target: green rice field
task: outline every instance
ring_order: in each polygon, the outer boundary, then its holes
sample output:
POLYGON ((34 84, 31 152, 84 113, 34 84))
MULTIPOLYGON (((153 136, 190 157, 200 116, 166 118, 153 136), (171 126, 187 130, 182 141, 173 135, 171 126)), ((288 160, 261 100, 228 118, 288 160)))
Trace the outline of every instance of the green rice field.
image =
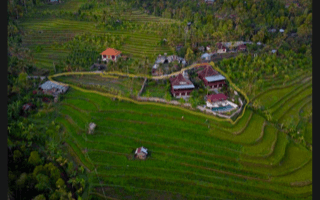
POLYGON ((105 77, 102 75, 73 75, 69 76, 64 76, 56 77, 55 80, 66 83, 73 84, 73 85, 80 84, 84 86, 94 86, 98 88, 105 88, 111 90, 120 91, 125 94, 129 93, 132 91, 139 91, 141 88, 144 80, 142 78, 138 79, 137 78, 119 77, 105 77))
MULTIPOLYGON (((118 49, 124 54, 140 59, 145 56, 152 57, 159 54, 168 53, 168 55, 173 53, 168 45, 161 46, 158 44, 163 38, 159 36, 160 32, 155 34, 147 31, 143 32, 134 30, 134 31, 128 29, 118 30, 110 30, 106 28, 98 28, 96 22, 84 21, 58 18, 50 16, 29 17, 25 17, 19 20, 19 26, 21 26, 24 33, 22 36, 22 45, 32 50, 37 67, 44 68, 53 71, 53 64, 63 59, 70 53, 69 49, 63 47, 63 44, 72 39, 78 34, 89 33, 99 35, 109 33, 112 35, 119 35, 127 38, 122 46, 118 49), (40 46, 42 50, 37 50, 40 46)), ((148 15, 137 10, 133 10, 132 14, 127 17, 136 23, 143 23, 148 22, 153 23, 170 24, 179 22, 169 19, 165 19, 158 17, 148 15)), ((75 11, 86 1, 70 0, 61 4, 51 5, 43 5, 40 10, 50 12, 58 12, 62 9, 66 11, 75 11)), ((105 5, 104 9, 98 8, 89 11, 99 15, 105 10, 109 13, 113 9, 105 5)))
MULTIPOLYGON (((123 199, 124 194, 134 199, 149 199, 154 195, 159 194, 165 199, 171 198, 186 199, 312 199, 312 194, 312 152, 301 145, 296 143, 258 114, 248 109, 244 115, 234 126, 227 122, 220 122, 212 120, 206 121, 206 117, 201 117, 176 109, 168 108, 164 105, 140 105, 124 101, 115 101, 97 94, 81 92, 71 88, 56 106, 60 115, 54 120, 63 126, 67 135, 67 142, 76 154, 80 163, 90 170, 90 183, 89 194, 102 199, 123 199), (142 146, 147 147, 150 156, 144 161, 134 159, 133 153, 136 148, 142 146), (93 135, 87 135, 87 129, 90 122, 98 124, 93 135)), ((308 103, 301 103, 296 105, 307 110, 308 103)), ((291 107, 281 113, 292 112, 291 107)), ((35 123, 41 123, 41 121, 35 119, 35 123)))
MULTIPOLYGON (((31 115, 30 117, 35 126, 43 126, 52 121, 62 126, 64 139, 77 164, 84 166, 89 175, 85 199, 240 199, 247 200, 251 199, 268 200, 281 199, 312 200, 312 74, 302 70, 294 73, 284 82, 283 77, 266 76, 261 78, 265 82, 257 92, 246 97, 246 102, 259 104, 260 108, 255 110, 249 105, 234 124, 227 120, 184 108, 163 103, 138 102, 130 98, 140 91, 144 79, 102 74, 56 76, 53 80, 71 85, 67 92, 62 95, 58 103, 53 104, 53 111, 43 109, 39 115, 31 115), (148 149, 148 156, 145 161, 134 158, 135 149, 142 146, 148 149), (97 126, 92 134, 88 134, 88 126, 93 121, 97 126), (270 113, 270 119, 262 115, 263 111, 270 113), (291 133, 281 126, 292 127, 291 133), (299 139, 292 137, 295 133, 299 139)), ((109 34, 125 38, 119 49, 122 53, 140 61, 146 56, 151 57, 164 53, 173 54, 168 45, 158 45, 164 35, 153 29, 148 30, 126 29, 110 30, 97 22, 64 18, 53 16, 61 10, 77 12, 81 5, 87 2, 83 0, 69 0, 63 3, 54 5, 43 5, 38 11, 52 13, 39 17, 25 17, 18 20, 23 32, 22 45, 32 49, 36 67, 54 72, 54 64, 64 60, 72 52, 64 45, 77 35, 87 33, 98 35, 109 34)), ((133 10, 132 13, 126 12, 122 16, 137 24, 169 25, 180 22, 149 15, 140 10, 133 10)), ((163 98, 168 89, 166 84, 161 81, 156 81, 149 79, 141 96, 146 96, 163 98)), ((109 14, 114 14, 119 11, 112 6, 102 2, 99 8, 95 5, 89 12, 101 17, 104 11, 109 14)), ((233 84, 239 93, 244 86, 233 84)), ((136 66, 129 66, 129 72, 135 71, 136 66)))

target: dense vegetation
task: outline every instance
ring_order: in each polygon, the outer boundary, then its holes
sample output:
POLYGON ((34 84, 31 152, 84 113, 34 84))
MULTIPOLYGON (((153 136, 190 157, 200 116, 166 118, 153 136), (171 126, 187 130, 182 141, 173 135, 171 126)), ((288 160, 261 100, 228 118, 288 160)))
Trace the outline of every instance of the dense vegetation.
MULTIPOLYGON (((52 200, 63 199, 80 199, 84 192, 88 187, 85 169, 81 166, 79 167, 70 156, 67 152, 69 151, 64 144, 63 129, 60 125, 55 123, 55 119, 58 114, 53 104, 48 102, 54 99, 49 96, 37 93, 38 86, 41 82, 40 79, 29 79, 28 75, 39 73, 41 74, 44 72, 35 68, 32 52, 29 49, 22 46, 21 35, 21 30, 13 19, 9 17, 8 26, 8 86, 7 91, 8 105, 7 109, 8 127, 8 136, 7 140, 8 148, 8 199, 35 199, 39 200, 48 199, 52 200), (24 111, 23 106, 29 102, 33 107, 24 111)), ((19 9, 19 2, 12 1, 17 4, 15 9, 19 9)))
MULTIPOLYGON (((235 0, 229 1, 217 0, 211 5, 206 5, 204 1, 181 0, 115 0, 111 1, 91 0, 68 0, 50 5, 47 0, 8 0, 8 88, 7 92, 8 144, 8 199, 123 199, 127 197, 142 199, 162 198, 167 199, 207 199, 212 197, 226 199, 312 199, 312 191, 312 5, 310 0, 299 0, 300 8, 294 3, 285 8, 286 0, 235 0), (216 62, 215 66, 228 75, 228 79, 237 85, 250 99, 249 107, 234 126, 228 122, 159 104, 137 104, 89 93, 95 91, 129 97, 136 96, 144 80, 129 78, 115 79, 96 75, 76 76, 61 76, 54 80, 77 85, 88 90, 82 92, 71 88, 56 104, 52 103, 53 97, 36 92, 41 79, 29 79, 27 75, 46 75, 68 71, 87 71, 93 63, 102 64, 99 53, 107 47, 116 48, 129 58, 106 64, 106 70, 138 74, 150 74, 152 65, 159 54, 177 54, 191 63, 198 60, 201 54, 196 47, 212 45, 211 51, 215 50, 215 42, 253 41, 247 47, 248 51, 227 59, 216 62), (134 149, 141 146, 148 148, 150 156, 145 162, 133 159, 134 149), (95 122, 97 127, 93 135, 86 134, 89 122, 95 122), (32 103, 35 108, 26 112, 22 109, 26 103, 32 103), (178 44, 184 45, 180 51, 175 50, 178 44), (277 53, 271 54, 271 49, 276 49, 277 53), (273 28, 277 29, 275 33, 268 31, 273 28), (188 22, 192 22, 187 32, 188 22), (278 31, 284 29, 284 34, 278 31), (261 46, 256 45, 260 40, 261 46)), ((141 96, 152 96, 170 99, 168 81, 150 81, 141 96)), ((203 89, 193 93, 190 102, 194 105, 203 104, 203 98, 207 91, 203 89)), ((195 74, 191 72, 190 79, 201 87, 202 82, 197 82, 195 74)), ((175 64, 171 64, 168 69, 160 68, 172 73, 175 64)))

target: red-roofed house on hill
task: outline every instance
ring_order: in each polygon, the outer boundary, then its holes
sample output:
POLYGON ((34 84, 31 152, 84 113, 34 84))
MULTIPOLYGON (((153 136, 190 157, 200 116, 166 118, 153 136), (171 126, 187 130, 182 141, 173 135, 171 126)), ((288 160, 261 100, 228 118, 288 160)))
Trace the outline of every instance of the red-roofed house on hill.
POLYGON ((102 61, 112 60, 113 61, 117 61, 118 58, 121 57, 121 52, 112 48, 107 48, 106 50, 99 54, 102 55, 102 61))
POLYGON ((174 97, 179 98, 183 98, 190 97, 190 94, 193 90, 195 88, 193 84, 190 80, 186 78, 180 73, 178 76, 170 78, 171 88, 171 92, 174 97))
POLYGON ((227 50, 225 46, 221 43, 217 43, 216 47, 217 45, 217 53, 226 53, 227 50))
POLYGON ((205 65, 207 66, 202 70, 198 72, 198 77, 203 81, 205 86, 208 87, 209 87, 210 90, 212 90, 216 88, 221 88, 226 84, 225 79, 226 81, 225 77, 220 74, 212 68, 213 67, 209 65, 205 65))

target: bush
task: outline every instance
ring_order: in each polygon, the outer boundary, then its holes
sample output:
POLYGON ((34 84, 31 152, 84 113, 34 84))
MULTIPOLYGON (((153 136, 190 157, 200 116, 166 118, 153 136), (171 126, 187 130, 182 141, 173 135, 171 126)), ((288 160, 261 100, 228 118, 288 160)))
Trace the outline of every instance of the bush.
POLYGON ((32 151, 28 160, 29 163, 35 166, 41 164, 42 162, 42 160, 41 160, 39 155, 37 151, 32 151))
POLYGON ((170 93, 166 92, 165 96, 164 97, 166 101, 171 101, 172 98, 170 93))

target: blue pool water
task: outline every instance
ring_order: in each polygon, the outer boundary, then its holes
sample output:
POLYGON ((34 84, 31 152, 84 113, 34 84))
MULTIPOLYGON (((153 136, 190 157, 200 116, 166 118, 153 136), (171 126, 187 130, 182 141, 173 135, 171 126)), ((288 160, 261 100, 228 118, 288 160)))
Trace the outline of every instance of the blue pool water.
POLYGON ((232 109, 233 107, 230 105, 229 105, 222 107, 212 108, 212 111, 227 111, 232 109))

